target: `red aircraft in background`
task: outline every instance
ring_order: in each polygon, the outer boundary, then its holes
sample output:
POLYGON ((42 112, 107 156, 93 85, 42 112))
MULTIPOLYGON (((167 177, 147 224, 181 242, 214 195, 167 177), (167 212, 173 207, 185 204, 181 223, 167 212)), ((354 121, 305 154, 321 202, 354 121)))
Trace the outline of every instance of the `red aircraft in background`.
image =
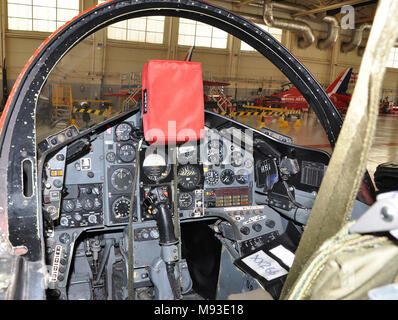
MULTIPOLYGON (((255 99, 255 104, 259 106, 268 107, 273 107, 295 109, 309 109, 309 104, 296 87, 292 88, 273 95, 260 97, 255 99)), ((337 78, 326 90, 326 92, 340 113, 346 113, 351 97, 347 92, 348 86, 353 75, 353 68, 347 68, 339 74, 337 78)))

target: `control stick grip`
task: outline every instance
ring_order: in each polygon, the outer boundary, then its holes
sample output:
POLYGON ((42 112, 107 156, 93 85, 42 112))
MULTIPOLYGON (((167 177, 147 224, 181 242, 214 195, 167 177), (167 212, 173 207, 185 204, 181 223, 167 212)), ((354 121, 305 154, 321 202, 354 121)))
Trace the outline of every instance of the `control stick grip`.
POLYGON ((166 204, 162 203, 158 205, 158 209, 159 209, 156 217, 157 225, 157 226, 159 230, 159 244, 162 245, 170 245, 178 243, 178 240, 175 235, 174 228, 171 211, 166 204))

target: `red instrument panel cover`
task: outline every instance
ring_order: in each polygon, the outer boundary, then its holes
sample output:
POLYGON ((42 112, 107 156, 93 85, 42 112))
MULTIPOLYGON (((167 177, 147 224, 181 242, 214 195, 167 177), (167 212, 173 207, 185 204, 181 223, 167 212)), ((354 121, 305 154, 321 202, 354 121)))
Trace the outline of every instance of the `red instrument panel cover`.
POLYGON ((142 75, 142 110, 145 139, 150 143, 162 144, 163 143, 179 143, 203 138, 204 130, 204 101, 202 71, 201 64, 196 62, 192 62, 168 60, 150 60, 144 67, 142 75))

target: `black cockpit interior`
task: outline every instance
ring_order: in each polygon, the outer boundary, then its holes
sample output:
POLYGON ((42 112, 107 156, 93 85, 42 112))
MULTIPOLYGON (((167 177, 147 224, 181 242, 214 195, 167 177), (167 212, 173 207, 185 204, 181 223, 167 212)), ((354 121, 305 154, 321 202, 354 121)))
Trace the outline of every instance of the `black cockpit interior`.
MULTIPOLYGON (((135 299, 227 299, 230 294, 249 291, 263 287, 277 300, 291 263, 288 256, 293 255, 309 215, 330 158, 326 152, 294 145, 283 136, 269 130, 258 131, 233 120, 209 111, 205 111, 205 133, 202 139, 172 146, 166 145, 152 146, 145 141, 140 107, 82 132, 71 126, 39 143, 42 193, 42 209, 45 219, 46 255, 50 273, 48 299, 127 299, 131 289, 135 299), (266 252, 271 260, 255 265, 248 260, 257 257, 259 252, 266 252), (129 268, 135 280, 129 284, 129 268), (275 252, 278 247, 282 253, 275 252)), ((358 202, 356 208, 364 205, 358 202)))

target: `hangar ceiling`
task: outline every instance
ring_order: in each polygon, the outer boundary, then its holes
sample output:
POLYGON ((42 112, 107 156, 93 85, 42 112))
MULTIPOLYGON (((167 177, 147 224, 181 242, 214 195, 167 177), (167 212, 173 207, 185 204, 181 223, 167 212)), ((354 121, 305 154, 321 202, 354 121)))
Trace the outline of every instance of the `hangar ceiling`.
POLYGON ((235 13, 243 16, 256 23, 268 25, 267 26, 291 31, 299 36, 297 46, 300 48, 305 49, 316 43, 318 49, 324 50, 333 47, 337 42, 339 35, 345 36, 341 49, 342 52, 350 52, 358 49, 358 55, 362 55, 368 33, 372 24, 377 6, 378 1, 352 0, 343 1, 329 0, 295 0, 275 1, 267 0, 263 1, 253 0, 215 0, 214 3, 224 7, 235 13), (350 10, 342 10, 342 6, 351 6, 350 10), (326 38, 324 33, 327 32, 326 38))
POLYGON ((292 14, 293 18, 309 16, 307 14, 326 15, 331 15, 336 16, 339 20, 341 17, 340 8, 345 5, 352 5, 355 9, 355 24, 366 23, 372 23, 376 9, 378 1, 376 0, 371 1, 367 0, 350 0, 346 1, 332 0, 299 0, 271 1, 241 0, 226 0, 221 2, 230 3, 234 8, 234 10, 245 12, 245 10, 251 7, 263 7, 264 3, 269 3, 276 2, 280 4, 288 4, 295 5, 303 9, 292 14))

